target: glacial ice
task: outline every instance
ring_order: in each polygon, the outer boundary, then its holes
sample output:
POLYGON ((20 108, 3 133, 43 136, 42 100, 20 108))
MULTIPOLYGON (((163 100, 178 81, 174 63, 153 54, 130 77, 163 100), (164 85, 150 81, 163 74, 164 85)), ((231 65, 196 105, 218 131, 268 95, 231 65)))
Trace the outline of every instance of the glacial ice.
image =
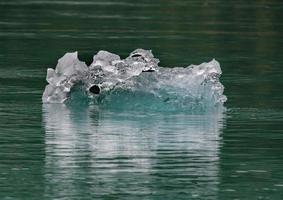
POLYGON ((228 99, 223 94, 224 88, 219 79, 222 72, 219 63, 215 60, 197 65, 191 65, 187 67, 182 67, 166 68, 158 66, 159 60, 153 56, 152 52, 148 50, 138 49, 130 54, 127 58, 121 59, 118 55, 105 51, 99 51, 93 58, 92 64, 88 66, 83 62, 79 60, 77 52, 71 53, 66 53, 63 57, 59 59, 55 70, 48 67, 46 80, 49 84, 46 87, 42 97, 43 103, 62 103, 72 101, 72 99, 81 99, 75 96, 84 96, 90 102, 100 107, 119 108, 141 108, 170 110, 183 109, 210 108, 222 105, 228 99))

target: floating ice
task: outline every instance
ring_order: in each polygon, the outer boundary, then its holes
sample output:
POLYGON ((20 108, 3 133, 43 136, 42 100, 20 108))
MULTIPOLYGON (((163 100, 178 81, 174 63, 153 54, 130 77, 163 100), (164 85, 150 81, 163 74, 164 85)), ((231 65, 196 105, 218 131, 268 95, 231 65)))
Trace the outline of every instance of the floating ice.
POLYGON ((51 68, 47 68, 47 75, 46 79, 49 84, 46 87, 41 100, 45 103, 63 103, 67 99, 72 87, 77 83, 86 79, 87 78, 89 69, 85 63, 78 60, 77 51, 73 53, 66 53, 63 57, 59 59, 55 71, 51 68))
POLYGON ((197 65, 191 65, 187 67, 164 68, 158 66, 159 60, 154 57, 150 50, 137 49, 130 54, 128 58, 122 59, 117 55, 106 51, 99 51, 93 58, 93 63, 89 66, 79 60, 77 56, 77 52, 71 53, 67 53, 59 60, 55 70, 48 68, 46 81, 49 83, 46 87, 42 97, 43 103, 59 103, 86 98, 100 107, 117 108, 142 108, 162 110, 190 109, 209 108, 216 107, 223 104, 227 99, 223 94, 224 88, 219 79, 222 72, 219 63, 215 60, 197 65))

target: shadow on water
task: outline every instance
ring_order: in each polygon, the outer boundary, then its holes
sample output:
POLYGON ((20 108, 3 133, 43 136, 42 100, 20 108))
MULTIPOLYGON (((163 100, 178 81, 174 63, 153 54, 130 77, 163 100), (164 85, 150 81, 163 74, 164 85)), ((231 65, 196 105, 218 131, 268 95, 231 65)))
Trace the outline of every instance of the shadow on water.
POLYGON ((94 107, 70 107, 58 104, 43 105, 43 118, 45 129, 45 169, 46 189, 45 194, 53 198, 66 197, 79 197, 87 193, 94 197, 115 197, 115 199, 140 196, 155 199, 159 197, 170 199, 179 195, 181 199, 189 196, 195 198, 216 196, 219 182, 219 147, 221 143, 221 135, 225 120, 225 114, 222 112, 210 114, 171 114, 151 112, 152 113, 129 111, 125 112, 113 112, 102 110, 98 110, 94 107))

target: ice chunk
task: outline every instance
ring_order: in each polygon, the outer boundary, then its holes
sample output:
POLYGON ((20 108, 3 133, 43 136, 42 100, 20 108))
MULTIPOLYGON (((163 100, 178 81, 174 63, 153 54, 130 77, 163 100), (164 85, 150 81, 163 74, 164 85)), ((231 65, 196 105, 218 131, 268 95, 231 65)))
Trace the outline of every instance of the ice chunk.
POLYGON ((110 65, 115 61, 120 60, 120 57, 118 55, 111 53, 110 52, 101 50, 102 51, 99 51, 95 56, 94 54, 93 61, 94 66, 95 64, 95 63, 99 61, 104 62, 102 65, 110 65))
POLYGON ((198 66, 189 66, 185 68, 178 67, 174 68, 160 68, 156 71, 152 73, 141 73, 140 75, 132 77, 116 84, 111 90, 103 92, 99 96, 95 96, 96 102, 102 106, 107 107, 114 107, 119 108, 124 107, 128 108, 133 107, 137 107, 141 108, 163 110, 189 109, 191 110, 195 108, 200 109, 206 109, 210 107, 214 107, 216 105, 221 105, 226 101, 226 97, 223 94, 224 87, 219 81, 219 77, 221 73, 218 61, 212 60, 211 62, 202 64, 198 66))
POLYGON ((151 51, 140 49, 138 49, 130 54, 131 55, 122 61, 119 56, 105 51, 99 51, 97 55, 95 55, 92 63, 89 68, 89 80, 88 84, 89 84, 88 88, 95 84, 96 85, 100 85, 101 88, 105 88, 105 90, 109 90, 118 83, 124 81, 133 76, 137 76, 144 71, 149 71, 147 70, 155 71, 158 66, 159 60, 154 57, 151 51))
POLYGON ((130 107, 136 107, 164 109, 191 109, 197 107, 206 108, 221 105, 228 99, 223 94, 224 88, 219 79, 222 73, 219 63, 215 60, 197 65, 191 65, 187 67, 164 68, 158 66, 159 60, 154 57, 151 51, 141 49, 137 49, 130 54, 127 58, 121 59, 118 55, 105 51, 99 51, 93 58, 93 62, 88 68, 85 63, 78 60, 77 52, 65 54, 58 62, 55 70, 48 68, 46 80, 49 84, 46 88, 42 97, 43 102, 48 103, 61 103, 70 97, 70 93, 72 89, 76 84, 80 84, 80 89, 85 91, 95 104, 104 107, 113 107, 122 108, 123 106, 130 107))
POLYGON ((88 70, 88 68, 86 64, 78 59, 78 53, 76 52, 72 52, 74 53, 66 53, 63 57, 58 60, 58 64, 57 64, 55 72, 59 75, 63 75, 68 77, 74 75, 81 74, 88 70))
POLYGON ((66 53, 63 57, 59 59, 55 70, 48 68, 47 73, 46 79, 49 84, 46 87, 41 100, 45 103, 62 103, 66 100, 71 89, 76 83, 85 81, 88 74, 88 69, 87 65, 83 62, 78 59, 77 51, 73 53, 66 53))

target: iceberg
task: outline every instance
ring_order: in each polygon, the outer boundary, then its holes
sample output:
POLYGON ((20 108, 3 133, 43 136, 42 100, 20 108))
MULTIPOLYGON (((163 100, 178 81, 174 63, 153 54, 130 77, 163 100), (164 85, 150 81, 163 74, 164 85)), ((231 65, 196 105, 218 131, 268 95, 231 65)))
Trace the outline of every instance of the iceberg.
POLYGON ((190 65, 186 67, 177 67, 171 68, 159 66, 159 59, 155 58, 150 50, 136 49, 126 59, 121 59, 118 55, 105 51, 99 51, 93 58, 93 62, 88 66, 83 62, 79 60, 77 52, 67 53, 59 59, 55 70, 48 67, 46 79, 48 83, 42 96, 42 103, 66 103, 74 101, 85 101, 103 108, 137 108, 161 110, 176 110, 181 109, 185 110, 214 108, 212 107, 222 106, 227 99, 223 93, 224 87, 219 80, 222 73, 219 63, 214 58, 212 61, 198 65, 190 65))

